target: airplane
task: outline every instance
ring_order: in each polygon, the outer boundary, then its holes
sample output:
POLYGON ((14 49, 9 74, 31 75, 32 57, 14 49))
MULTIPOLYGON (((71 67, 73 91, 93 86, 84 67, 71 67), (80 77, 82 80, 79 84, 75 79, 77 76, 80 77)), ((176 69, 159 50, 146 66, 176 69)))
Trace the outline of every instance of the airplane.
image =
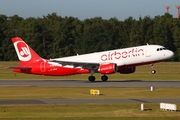
POLYGON ((152 74, 155 74, 156 72, 154 69, 154 63, 161 62, 170 59, 174 56, 173 52, 160 45, 148 45, 150 44, 139 46, 126 48, 106 51, 92 53, 72 56, 60 58, 50 59, 44 59, 42 58, 30 47, 19 37, 15 37, 11 39, 20 62, 20 66, 12 67, 13 72, 17 72, 21 73, 32 74, 47 76, 65 76, 79 74, 90 74, 89 78, 87 79, 91 82, 94 82, 96 78, 92 75, 97 72, 98 72, 102 74, 101 80, 103 81, 107 81, 108 79, 108 74, 113 74, 118 72, 122 74, 127 74, 134 73, 136 70, 136 66, 148 64, 150 64, 152 70, 151 71, 152 74))

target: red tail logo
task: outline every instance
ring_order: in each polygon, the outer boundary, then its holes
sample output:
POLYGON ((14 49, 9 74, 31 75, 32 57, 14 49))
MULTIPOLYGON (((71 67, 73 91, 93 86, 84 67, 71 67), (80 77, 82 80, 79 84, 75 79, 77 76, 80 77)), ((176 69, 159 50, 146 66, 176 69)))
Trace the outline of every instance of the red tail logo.
POLYGON ((26 65, 30 63, 39 61, 44 60, 31 48, 19 37, 14 37, 16 38, 12 38, 12 41, 14 45, 17 55, 20 61, 21 66, 22 65, 26 65))
POLYGON ((29 47, 26 45, 27 44, 22 41, 17 41, 13 43, 15 44, 14 45, 18 56, 19 60, 24 61, 29 61, 31 59, 32 55, 31 55, 29 47))

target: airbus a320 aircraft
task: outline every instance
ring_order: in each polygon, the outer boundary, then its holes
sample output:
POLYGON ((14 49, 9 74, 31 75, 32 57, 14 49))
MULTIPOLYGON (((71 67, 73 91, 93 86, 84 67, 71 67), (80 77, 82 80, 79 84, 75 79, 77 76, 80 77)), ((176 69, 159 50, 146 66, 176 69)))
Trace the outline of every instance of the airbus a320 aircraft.
POLYGON ((112 74, 118 72, 124 74, 134 73, 136 69, 136 66, 140 65, 151 64, 152 74, 155 74, 156 72, 153 67, 153 64, 159 62, 172 58, 174 55, 173 51, 168 50, 164 47, 159 45, 146 45, 134 47, 105 51, 86 54, 67 57, 52 59, 48 60, 42 58, 19 37, 14 37, 16 38, 12 38, 12 41, 16 51, 18 57, 20 61, 20 65, 11 69, 15 72, 17 72, 31 74, 43 75, 52 76, 63 76, 79 74, 85 74, 89 73, 90 75, 88 79, 88 80, 92 82, 95 81, 95 77, 92 75, 96 72, 98 72, 102 74, 101 80, 103 81, 107 81, 108 79, 107 74, 112 74))

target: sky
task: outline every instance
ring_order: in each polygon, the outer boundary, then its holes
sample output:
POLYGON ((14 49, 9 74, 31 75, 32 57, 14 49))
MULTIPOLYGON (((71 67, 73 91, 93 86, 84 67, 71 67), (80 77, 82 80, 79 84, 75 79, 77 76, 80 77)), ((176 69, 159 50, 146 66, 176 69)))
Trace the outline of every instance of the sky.
POLYGON ((140 15, 142 18, 149 15, 152 19, 153 17, 159 15, 163 15, 166 11, 165 7, 166 5, 171 6, 169 10, 169 13, 173 15, 173 17, 177 17, 177 10, 176 5, 180 5, 180 0, 0 0, 0 14, 3 14, 7 16, 12 16, 16 14, 17 15, 24 18, 33 17, 41 17, 45 16, 54 12, 58 15, 63 17, 67 16, 69 17, 70 16, 75 17, 81 20, 97 17, 101 17, 104 19, 108 19, 116 17, 119 20, 124 20, 131 16, 135 19, 139 19, 140 15))

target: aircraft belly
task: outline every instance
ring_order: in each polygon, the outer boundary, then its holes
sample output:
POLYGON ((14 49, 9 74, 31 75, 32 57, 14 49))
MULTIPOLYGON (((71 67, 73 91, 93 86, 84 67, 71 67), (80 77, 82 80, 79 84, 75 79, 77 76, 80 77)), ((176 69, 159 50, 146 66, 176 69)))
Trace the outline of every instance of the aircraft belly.
POLYGON ((77 70, 78 72, 79 68, 70 68, 62 67, 59 67, 55 68, 49 69, 47 74, 49 75, 62 76, 72 75, 77 74, 77 70))

